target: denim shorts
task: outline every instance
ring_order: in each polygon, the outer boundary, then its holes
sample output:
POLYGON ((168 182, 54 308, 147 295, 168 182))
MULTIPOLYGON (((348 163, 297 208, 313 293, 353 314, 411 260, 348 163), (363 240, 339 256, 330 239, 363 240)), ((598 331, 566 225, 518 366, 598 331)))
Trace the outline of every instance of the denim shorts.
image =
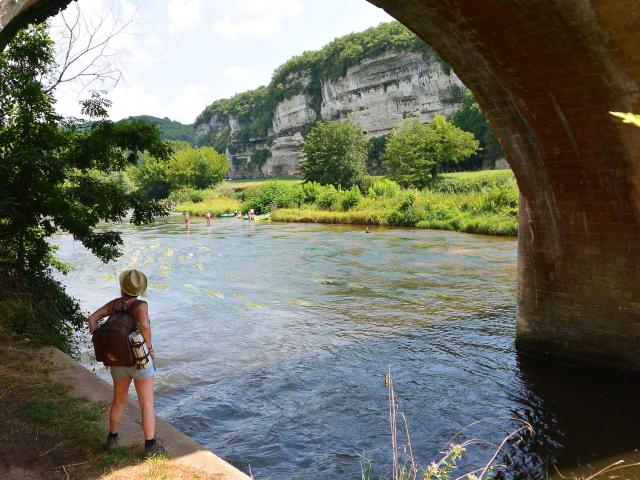
POLYGON ((136 380, 148 378, 154 376, 157 372, 154 361, 149 368, 143 369, 139 369, 135 366, 130 367, 116 366, 109 367, 111 371, 112 379, 123 379, 130 378, 136 380))

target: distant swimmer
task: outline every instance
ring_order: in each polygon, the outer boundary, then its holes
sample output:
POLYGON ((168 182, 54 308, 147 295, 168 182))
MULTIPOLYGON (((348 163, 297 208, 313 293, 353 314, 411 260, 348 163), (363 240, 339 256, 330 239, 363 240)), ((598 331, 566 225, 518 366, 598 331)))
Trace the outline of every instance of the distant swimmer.
POLYGON ((368 228, 370 227, 366 227, 364 233, 367 234, 372 233, 372 231, 368 228))
POLYGON ((207 226, 211 226, 211 214, 210 212, 206 212, 205 216, 207 220, 207 226))
POLYGON ((185 229, 189 230, 190 228, 190 219, 189 214, 186 210, 183 214, 184 219, 185 229))

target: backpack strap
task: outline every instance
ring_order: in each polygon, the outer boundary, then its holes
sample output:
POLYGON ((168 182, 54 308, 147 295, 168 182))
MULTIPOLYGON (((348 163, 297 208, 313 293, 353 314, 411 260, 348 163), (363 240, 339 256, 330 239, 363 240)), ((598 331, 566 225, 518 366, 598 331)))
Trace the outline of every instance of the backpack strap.
POLYGON ((131 323, 130 332, 134 330, 138 326, 135 320, 134 316, 137 309, 142 303, 146 303, 144 301, 137 299, 136 299, 128 305, 127 310, 131 317, 132 322, 131 323))

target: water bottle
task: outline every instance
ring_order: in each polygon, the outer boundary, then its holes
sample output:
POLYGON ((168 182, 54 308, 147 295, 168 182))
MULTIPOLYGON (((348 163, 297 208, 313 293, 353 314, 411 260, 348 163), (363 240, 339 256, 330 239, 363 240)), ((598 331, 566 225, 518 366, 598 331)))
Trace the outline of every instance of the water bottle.
POLYGON ((147 347, 143 336, 140 332, 136 330, 129 335, 129 340, 136 363, 137 369, 146 369, 152 366, 152 361, 148 347, 147 347))

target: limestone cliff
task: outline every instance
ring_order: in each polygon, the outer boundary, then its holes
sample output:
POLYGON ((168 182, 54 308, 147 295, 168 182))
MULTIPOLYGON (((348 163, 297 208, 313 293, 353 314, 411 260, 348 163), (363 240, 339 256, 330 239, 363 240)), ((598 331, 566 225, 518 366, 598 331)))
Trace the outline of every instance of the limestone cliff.
POLYGON ((281 81, 277 81, 278 69, 270 86, 215 103, 199 117, 195 127, 196 143, 212 145, 227 154, 231 164, 231 176, 235 178, 248 177, 295 175, 299 173, 303 135, 316 120, 349 118, 359 124, 369 136, 383 135, 399 124, 405 117, 416 117, 428 122, 438 112, 448 117, 460 106, 464 86, 447 65, 425 46, 411 49, 383 50, 364 58, 345 68, 342 74, 322 77, 314 68, 314 64, 281 75, 281 81), (234 101, 243 108, 234 107, 234 101))

